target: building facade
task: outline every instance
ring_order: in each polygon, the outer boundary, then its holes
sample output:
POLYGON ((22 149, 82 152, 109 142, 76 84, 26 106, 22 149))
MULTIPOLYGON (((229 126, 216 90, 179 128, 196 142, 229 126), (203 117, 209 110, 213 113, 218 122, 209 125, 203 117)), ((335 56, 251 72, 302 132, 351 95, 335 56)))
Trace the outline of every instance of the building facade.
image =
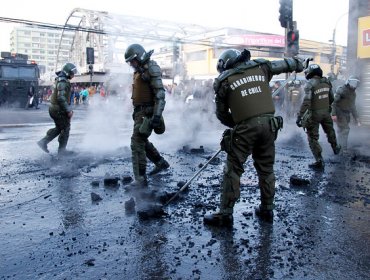
MULTIPOLYGON (((52 73, 56 71, 56 63, 58 52, 60 48, 60 44, 69 45, 69 46, 73 44, 73 33, 71 33, 61 41, 61 37, 62 31, 60 30, 47 29, 24 26, 20 26, 14 28, 10 36, 10 51, 18 53, 27 54, 30 60, 34 60, 39 65, 41 73, 52 73)), ((67 62, 69 58, 69 52, 62 52, 58 54, 67 62)))
POLYGON ((360 117, 362 124, 370 125, 370 0, 350 0, 349 3, 348 28, 348 53, 347 57, 348 69, 348 74, 360 76, 359 77, 361 81, 360 87, 357 92, 358 92, 357 100, 360 117))

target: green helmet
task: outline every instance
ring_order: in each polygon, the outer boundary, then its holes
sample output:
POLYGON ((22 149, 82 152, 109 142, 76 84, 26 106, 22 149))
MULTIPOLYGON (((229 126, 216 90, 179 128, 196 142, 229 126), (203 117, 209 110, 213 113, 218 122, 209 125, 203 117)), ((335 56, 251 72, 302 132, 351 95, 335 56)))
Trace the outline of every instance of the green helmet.
POLYGON ((306 70, 305 71, 305 76, 307 80, 311 79, 312 77, 316 75, 321 77, 323 76, 323 72, 321 68, 318 64, 310 64, 306 70))
POLYGON ((146 52, 144 48, 141 45, 137 44, 132 44, 126 49, 125 56, 125 60, 127 63, 133 60, 134 59, 138 60, 139 63, 141 63, 145 60, 146 56, 146 52))
POLYGON ((63 67, 61 71, 62 72, 70 79, 76 74, 77 74, 77 67, 72 63, 66 63, 63 67))
POLYGON ((239 50, 233 49, 229 49, 224 51, 223 51, 219 57, 217 65, 217 70, 220 74, 221 73, 226 70, 232 68, 237 61, 241 53, 239 50))

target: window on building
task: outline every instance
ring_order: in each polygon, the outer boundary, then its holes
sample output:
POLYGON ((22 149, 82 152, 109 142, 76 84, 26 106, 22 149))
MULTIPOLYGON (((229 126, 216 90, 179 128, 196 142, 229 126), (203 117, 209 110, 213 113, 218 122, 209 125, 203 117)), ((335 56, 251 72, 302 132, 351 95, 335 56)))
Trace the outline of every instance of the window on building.
POLYGON ((330 54, 321 53, 320 56, 320 63, 331 63, 330 56, 330 54))
POLYGON ((191 52, 186 54, 186 59, 189 61, 199 61, 206 60, 207 56, 206 55, 206 50, 202 50, 202 51, 191 52))

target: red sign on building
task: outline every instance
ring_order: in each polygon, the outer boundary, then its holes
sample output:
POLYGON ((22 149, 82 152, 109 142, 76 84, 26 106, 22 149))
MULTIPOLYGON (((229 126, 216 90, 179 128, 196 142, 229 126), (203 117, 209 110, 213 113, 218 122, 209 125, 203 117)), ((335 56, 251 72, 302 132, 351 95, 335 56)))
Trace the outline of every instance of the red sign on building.
POLYGON ((252 34, 249 34, 245 35, 237 35, 229 36, 225 38, 224 42, 230 44, 242 45, 251 46, 257 46, 278 47, 285 47, 285 40, 284 36, 276 35, 262 35, 252 34))
POLYGON ((370 44, 370 29, 366 29, 368 30, 363 30, 363 46, 369 46, 370 44))

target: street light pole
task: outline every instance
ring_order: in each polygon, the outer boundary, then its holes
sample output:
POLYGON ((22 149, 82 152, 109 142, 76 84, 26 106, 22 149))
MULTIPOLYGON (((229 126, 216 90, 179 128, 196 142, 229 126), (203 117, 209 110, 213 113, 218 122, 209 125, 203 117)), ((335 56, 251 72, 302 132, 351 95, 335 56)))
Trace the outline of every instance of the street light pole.
POLYGON ((334 73, 334 71, 336 63, 336 32, 337 26, 341 18, 348 14, 348 12, 345 12, 345 13, 338 17, 337 21, 336 22, 335 26, 333 30, 332 41, 332 59, 331 72, 334 73))

